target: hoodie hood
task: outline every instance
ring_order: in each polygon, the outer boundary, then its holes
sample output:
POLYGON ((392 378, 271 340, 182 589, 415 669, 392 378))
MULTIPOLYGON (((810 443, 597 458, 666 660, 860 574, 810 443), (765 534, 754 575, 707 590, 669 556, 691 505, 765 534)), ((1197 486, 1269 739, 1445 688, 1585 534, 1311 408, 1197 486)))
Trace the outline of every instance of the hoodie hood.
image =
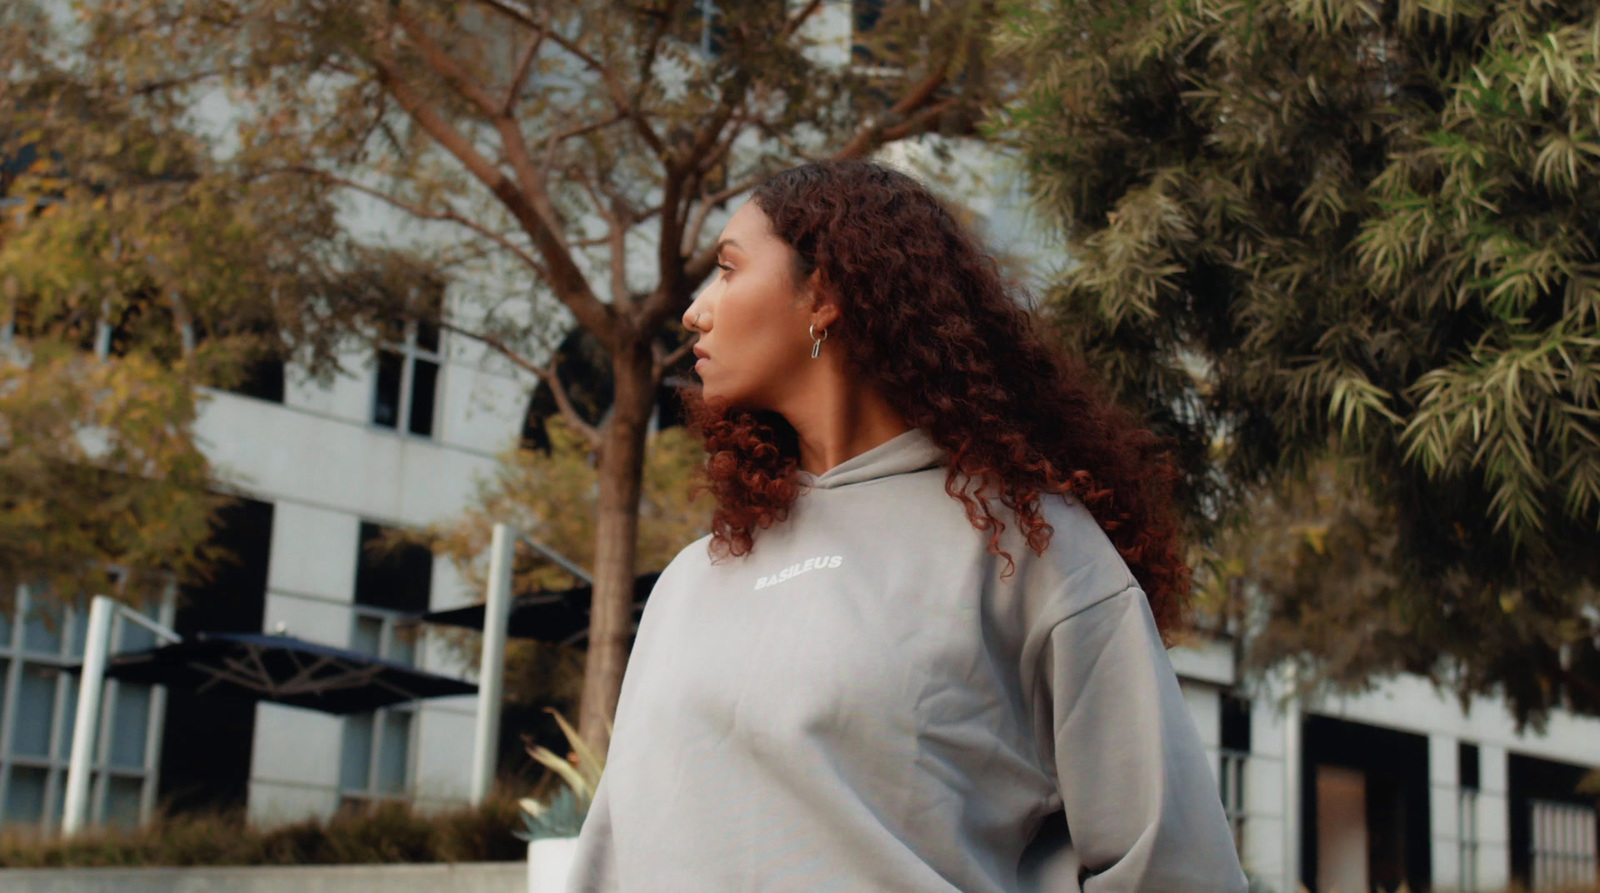
POLYGON ((818 489, 832 489, 849 485, 922 470, 943 465, 946 452, 921 429, 912 428, 901 434, 843 462, 819 475, 801 470, 796 475, 802 484, 818 489))

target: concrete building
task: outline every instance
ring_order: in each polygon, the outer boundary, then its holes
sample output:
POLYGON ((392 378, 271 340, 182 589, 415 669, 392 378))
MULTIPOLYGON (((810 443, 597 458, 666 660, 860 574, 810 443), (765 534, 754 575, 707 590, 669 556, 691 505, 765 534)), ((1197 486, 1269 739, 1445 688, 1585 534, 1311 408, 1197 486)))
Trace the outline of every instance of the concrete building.
MULTIPOLYGON (((390 527, 418 527, 456 514, 523 429, 533 382, 446 333, 410 326, 385 351, 346 357, 350 373, 323 387, 269 365, 240 393, 212 392, 196 428, 210 459, 245 499, 229 511, 220 539, 241 558, 206 586, 173 595, 147 612, 179 630, 277 630, 458 675, 467 672, 442 644, 407 627, 408 616, 476 600, 450 564, 414 550, 382 559, 362 547, 390 527)), ((1362 890, 1409 881, 1413 890, 1497 890, 1515 878, 1537 889, 1597 877, 1595 799, 1575 793, 1576 777, 1600 765, 1600 720, 1556 713, 1544 734, 1518 734, 1503 703, 1481 698, 1467 711, 1420 680, 1402 677, 1363 697, 1305 705, 1286 698, 1280 681, 1244 697, 1227 642, 1214 641, 1172 653, 1248 870, 1264 889, 1362 890)), ((354 804, 392 797, 441 806, 466 799, 475 698, 454 698, 343 719, 272 705, 228 707, 151 687, 109 685, 90 814, 96 821, 135 822, 163 802, 183 808, 242 802, 260 822, 329 814, 354 804)), ((22 585, 15 615, 0 618, 0 824, 54 826, 59 822, 76 689, 69 667, 83 652, 83 611, 39 612, 45 601, 22 585)), ((965 149, 947 188, 996 246, 1037 261, 1040 248, 1013 177, 995 159, 965 149)), ((816 26, 840 37, 818 51, 850 59, 851 7, 829 3, 816 26)), ((902 144, 887 159, 915 170, 931 165, 931 153, 902 144)), ((149 647, 147 632, 121 623, 114 650, 149 647)))

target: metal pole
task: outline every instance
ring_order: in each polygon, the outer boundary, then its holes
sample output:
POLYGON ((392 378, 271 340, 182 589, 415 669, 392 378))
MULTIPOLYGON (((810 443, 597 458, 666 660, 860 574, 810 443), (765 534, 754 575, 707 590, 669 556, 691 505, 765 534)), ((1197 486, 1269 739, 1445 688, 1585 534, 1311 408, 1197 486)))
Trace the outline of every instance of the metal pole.
POLYGON ((512 566, 517 537, 508 525, 497 523, 493 529, 483 631, 473 767, 470 797, 473 804, 480 804, 488 797, 493 784, 499 735, 506 641, 511 599, 512 566))
POLYGON ((64 835, 71 836, 80 831, 86 823, 94 747, 98 738, 97 727, 101 709, 105 669, 109 653, 112 623, 116 605, 109 597, 97 595, 91 600, 84 657, 80 675, 80 684, 66 787, 62 829, 64 835))

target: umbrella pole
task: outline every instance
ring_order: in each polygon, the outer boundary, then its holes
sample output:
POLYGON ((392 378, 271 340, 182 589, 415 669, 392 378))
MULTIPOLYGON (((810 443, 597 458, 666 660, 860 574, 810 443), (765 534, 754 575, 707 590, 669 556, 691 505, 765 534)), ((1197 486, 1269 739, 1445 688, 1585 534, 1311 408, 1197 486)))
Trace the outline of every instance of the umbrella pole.
POLYGON ((109 597, 97 595, 91 600, 84 658, 80 674, 79 691, 65 795, 62 830, 64 835, 71 836, 79 832, 86 822, 94 745, 98 737, 98 724, 104 687, 104 674, 110 647, 110 637, 115 604, 109 597))
POLYGON ((482 803, 489 795, 494 780, 499 734, 506 644, 511 598, 511 577, 516 537, 508 525, 498 522, 493 529, 483 631, 474 753, 470 798, 474 805, 482 803))

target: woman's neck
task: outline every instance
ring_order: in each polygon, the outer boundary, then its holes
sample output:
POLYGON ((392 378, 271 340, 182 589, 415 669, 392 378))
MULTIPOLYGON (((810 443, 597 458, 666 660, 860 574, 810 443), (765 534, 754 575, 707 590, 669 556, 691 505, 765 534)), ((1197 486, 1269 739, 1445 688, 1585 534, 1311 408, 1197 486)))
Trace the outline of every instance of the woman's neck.
POLYGON ((818 475, 907 431, 910 427, 875 388, 851 381, 836 368, 821 372, 801 396, 780 411, 797 432, 800 452, 800 467, 807 472, 818 475))

